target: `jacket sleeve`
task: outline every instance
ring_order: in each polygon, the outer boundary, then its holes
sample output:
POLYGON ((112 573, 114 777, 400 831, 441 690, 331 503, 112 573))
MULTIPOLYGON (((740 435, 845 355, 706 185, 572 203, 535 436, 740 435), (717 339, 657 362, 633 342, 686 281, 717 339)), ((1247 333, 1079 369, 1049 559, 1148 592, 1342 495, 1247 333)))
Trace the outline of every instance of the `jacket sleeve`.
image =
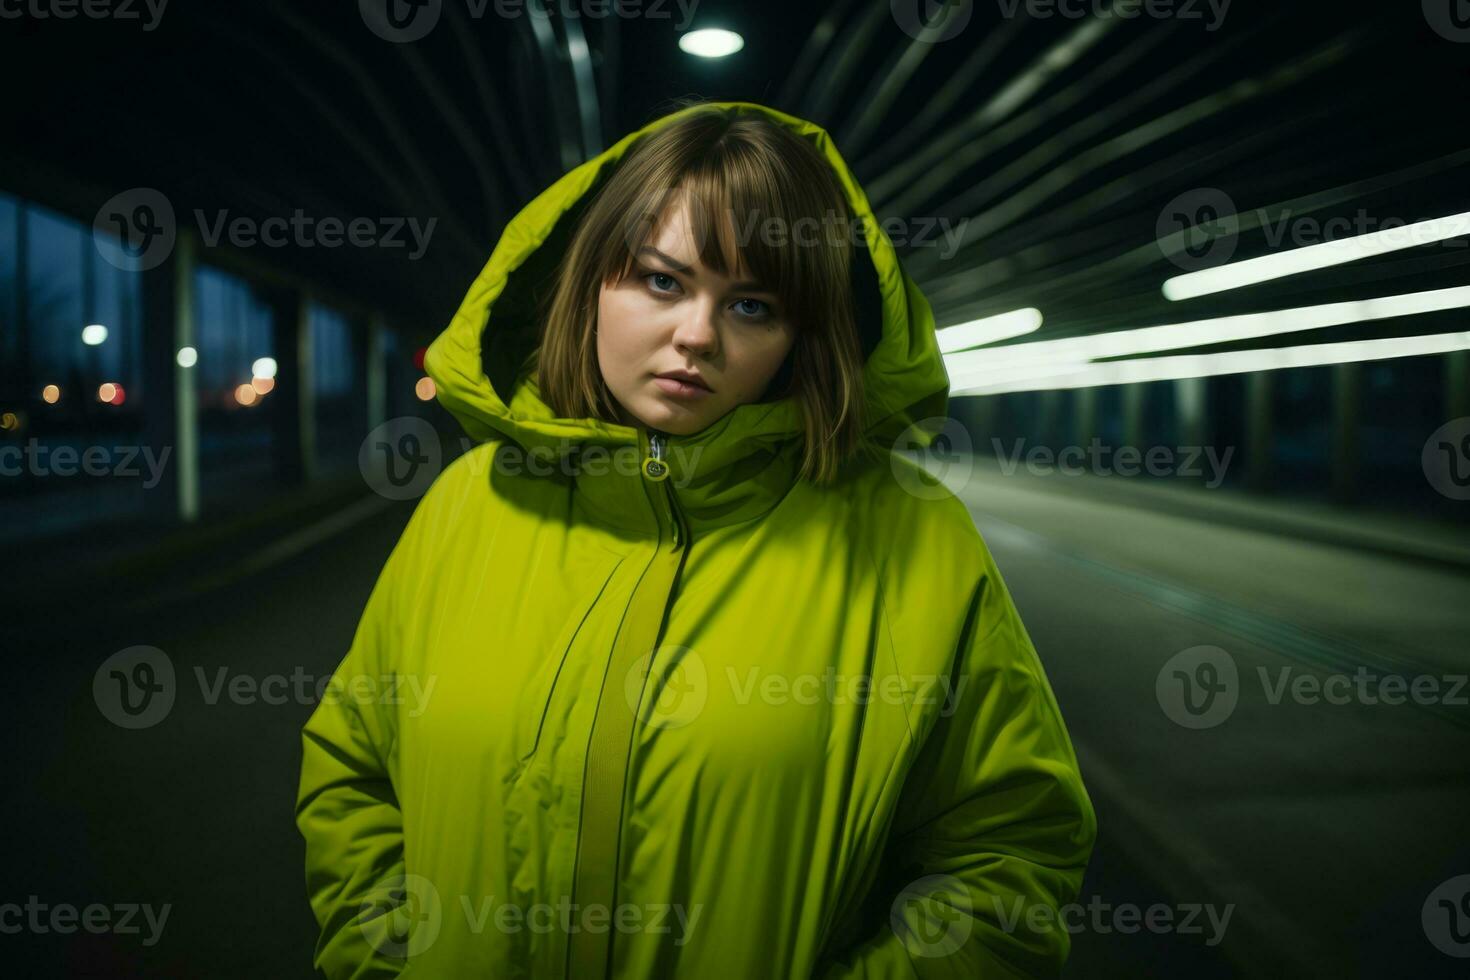
POLYGON ((295 821, 306 843, 306 882, 309 901, 320 929, 314 964, 330 979, 399 976, 406 963, 390 943, 393 916, 383 912, 402 903, 404 866, 402 817, 389 768, 396 734, 393 698, 377 697, 396 679, 406 586, 411 584, 409 547, 425 508, 422 501, 378 576, 348 650, 302 731, 303 754, 295 821))
POLYGON ((879 880, 868 906, 882 922, 856 946, 817 966, 819 980, 917 980, 1051 977, 1058 975, 1069 951, 1069 936, 1058 910, 1076 899, 1096 835, 1096 821, 1056 700, 1010 596, 984 544, 976 540, 984 552, 984 576, 970 605, 951 673, 953 711, 941 711, 907 775, 897 805, 879 880))

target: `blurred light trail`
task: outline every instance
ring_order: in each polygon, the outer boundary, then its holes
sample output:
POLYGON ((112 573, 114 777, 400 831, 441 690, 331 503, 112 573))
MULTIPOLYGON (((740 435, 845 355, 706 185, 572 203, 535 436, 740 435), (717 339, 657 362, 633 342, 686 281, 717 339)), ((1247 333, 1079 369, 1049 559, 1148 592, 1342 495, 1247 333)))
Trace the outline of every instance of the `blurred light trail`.
POLYGON ((1470 212, 1403 225, 1349 238, 1320 243, 1175 276, 1165 281, 1161 290, 1167 299, 1176 301, 1243 287, 1303 272, 1316 270, 1400 250, 1447 240, 1470 234, 1470 212))
POLYGON ((1470 306, 1470 285, 1391 296, 1170 324, 955 353, 945 357, 947 369, 956 387, 972 388, 981 382, 1004 381, 1019 369, 1068 360, 1086 361, 1123 357, 1267 337, 1288 333, 1470 306))
POLYGON ((942 328, 937 333, 940 348, 943 353, 956 352, 1024 335, 1036 331, 1044 321, 1041 312, 1034 308, 1025 308, 942 328))
POLYGON ((1074 373, 1047 377, 1035 373, 953 386, 952 396, 1077 388, 1171 380, 1428 355, 1470 350, 1470 331, 1419 336, 1389 338, 1207 354, 1141 358, 1086 365, 1074 373))

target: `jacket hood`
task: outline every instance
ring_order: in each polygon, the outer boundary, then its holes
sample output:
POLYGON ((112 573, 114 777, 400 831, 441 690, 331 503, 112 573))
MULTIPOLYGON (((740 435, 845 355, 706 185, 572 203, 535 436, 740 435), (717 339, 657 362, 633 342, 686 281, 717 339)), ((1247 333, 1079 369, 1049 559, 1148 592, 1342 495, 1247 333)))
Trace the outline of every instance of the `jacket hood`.
MULTIPOLYGON (((475 440, 508 438, 526 452, 562 459, 593 444, 608 449, 640 445, 640 433, 633 427, 591 418, 558 417, 542 399, 527 360, 538 344, 537 298, 548 287, 582 210, 638 139, 702 107, 694 105, 652 121, 559 178, 513 217, 451 322, 427 349, 423 367, 435 383, 438 400, 475 440)), ((853 248, 853 289, 863 348, 867 435, 876 443, 889 446, 915 422, 945 414, 949 383, 937 342, 931 306, 901 265, 859 185, 824 128, 753 102, 703 103, 740 114, 761 114, 795 131, 819 150, 836 174, 854 218, 866 229, 867 247, 853 248)), ((695 521, 720 523, 748 519, 768 509, 790 488, 799 460, 802 420, 794 398, 740 405, 697 434, 670 437, 670 480, 681 506, 695 521)), ((911 430, 911 445, 927 445, 933 433, 928 426, 911 430)), ((637 483, 642 475, 624 473, 620 479, 637 483)))

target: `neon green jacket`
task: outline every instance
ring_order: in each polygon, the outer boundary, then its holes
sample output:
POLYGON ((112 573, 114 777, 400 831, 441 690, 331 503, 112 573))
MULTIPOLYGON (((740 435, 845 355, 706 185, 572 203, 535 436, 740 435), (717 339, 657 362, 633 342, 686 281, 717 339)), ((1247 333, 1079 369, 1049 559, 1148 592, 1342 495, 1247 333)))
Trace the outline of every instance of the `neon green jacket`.
MULTIPOLYGON (((638 468, 653 448, 638 429, 551 414, 523 362, 536 336, 529 291, 561 253, 575 211, 638 136, 676 117, 665 116, 564 175, 516 216, 425 363, 442 403, 479 443, 437 475, 384 566, 333 685, 305 726, 297 821, 306 840, 308 897, 322 931, 315 961, 328 977, 661 978, 988 978, 1056 975, 1069 947, 1055 909, 1075 898, 1095 837, 1095 820, 1057 704, 1012 600, 964 505, 905 457, 864 464, 826 488, 795 479, 800 418, 791 400, 742 405, 698 434, 666 439, 662 481, 638 468)), ((769 115, 815 143, 840 177, 854 212, 868 223, 875 339, 864 365, 871 434, 886 446, 917 421, 943 415, 949 391, 930 308, 876 225, 861 189, 821 127, 748 102, 724 105, 769 115)))

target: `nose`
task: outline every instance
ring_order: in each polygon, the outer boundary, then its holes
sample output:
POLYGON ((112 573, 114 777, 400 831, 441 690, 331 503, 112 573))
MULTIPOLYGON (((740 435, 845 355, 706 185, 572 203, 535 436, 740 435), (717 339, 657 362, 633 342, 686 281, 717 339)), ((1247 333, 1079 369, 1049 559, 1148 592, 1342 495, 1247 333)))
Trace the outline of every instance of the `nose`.
POLYGON ((701 297, 696 301, 681 304, 680 316, 673 335, 674 346, 685 354, 702 359, 712 358, 718 352, 720 339, 716 319, 717 313, 713 299, 701 297))

